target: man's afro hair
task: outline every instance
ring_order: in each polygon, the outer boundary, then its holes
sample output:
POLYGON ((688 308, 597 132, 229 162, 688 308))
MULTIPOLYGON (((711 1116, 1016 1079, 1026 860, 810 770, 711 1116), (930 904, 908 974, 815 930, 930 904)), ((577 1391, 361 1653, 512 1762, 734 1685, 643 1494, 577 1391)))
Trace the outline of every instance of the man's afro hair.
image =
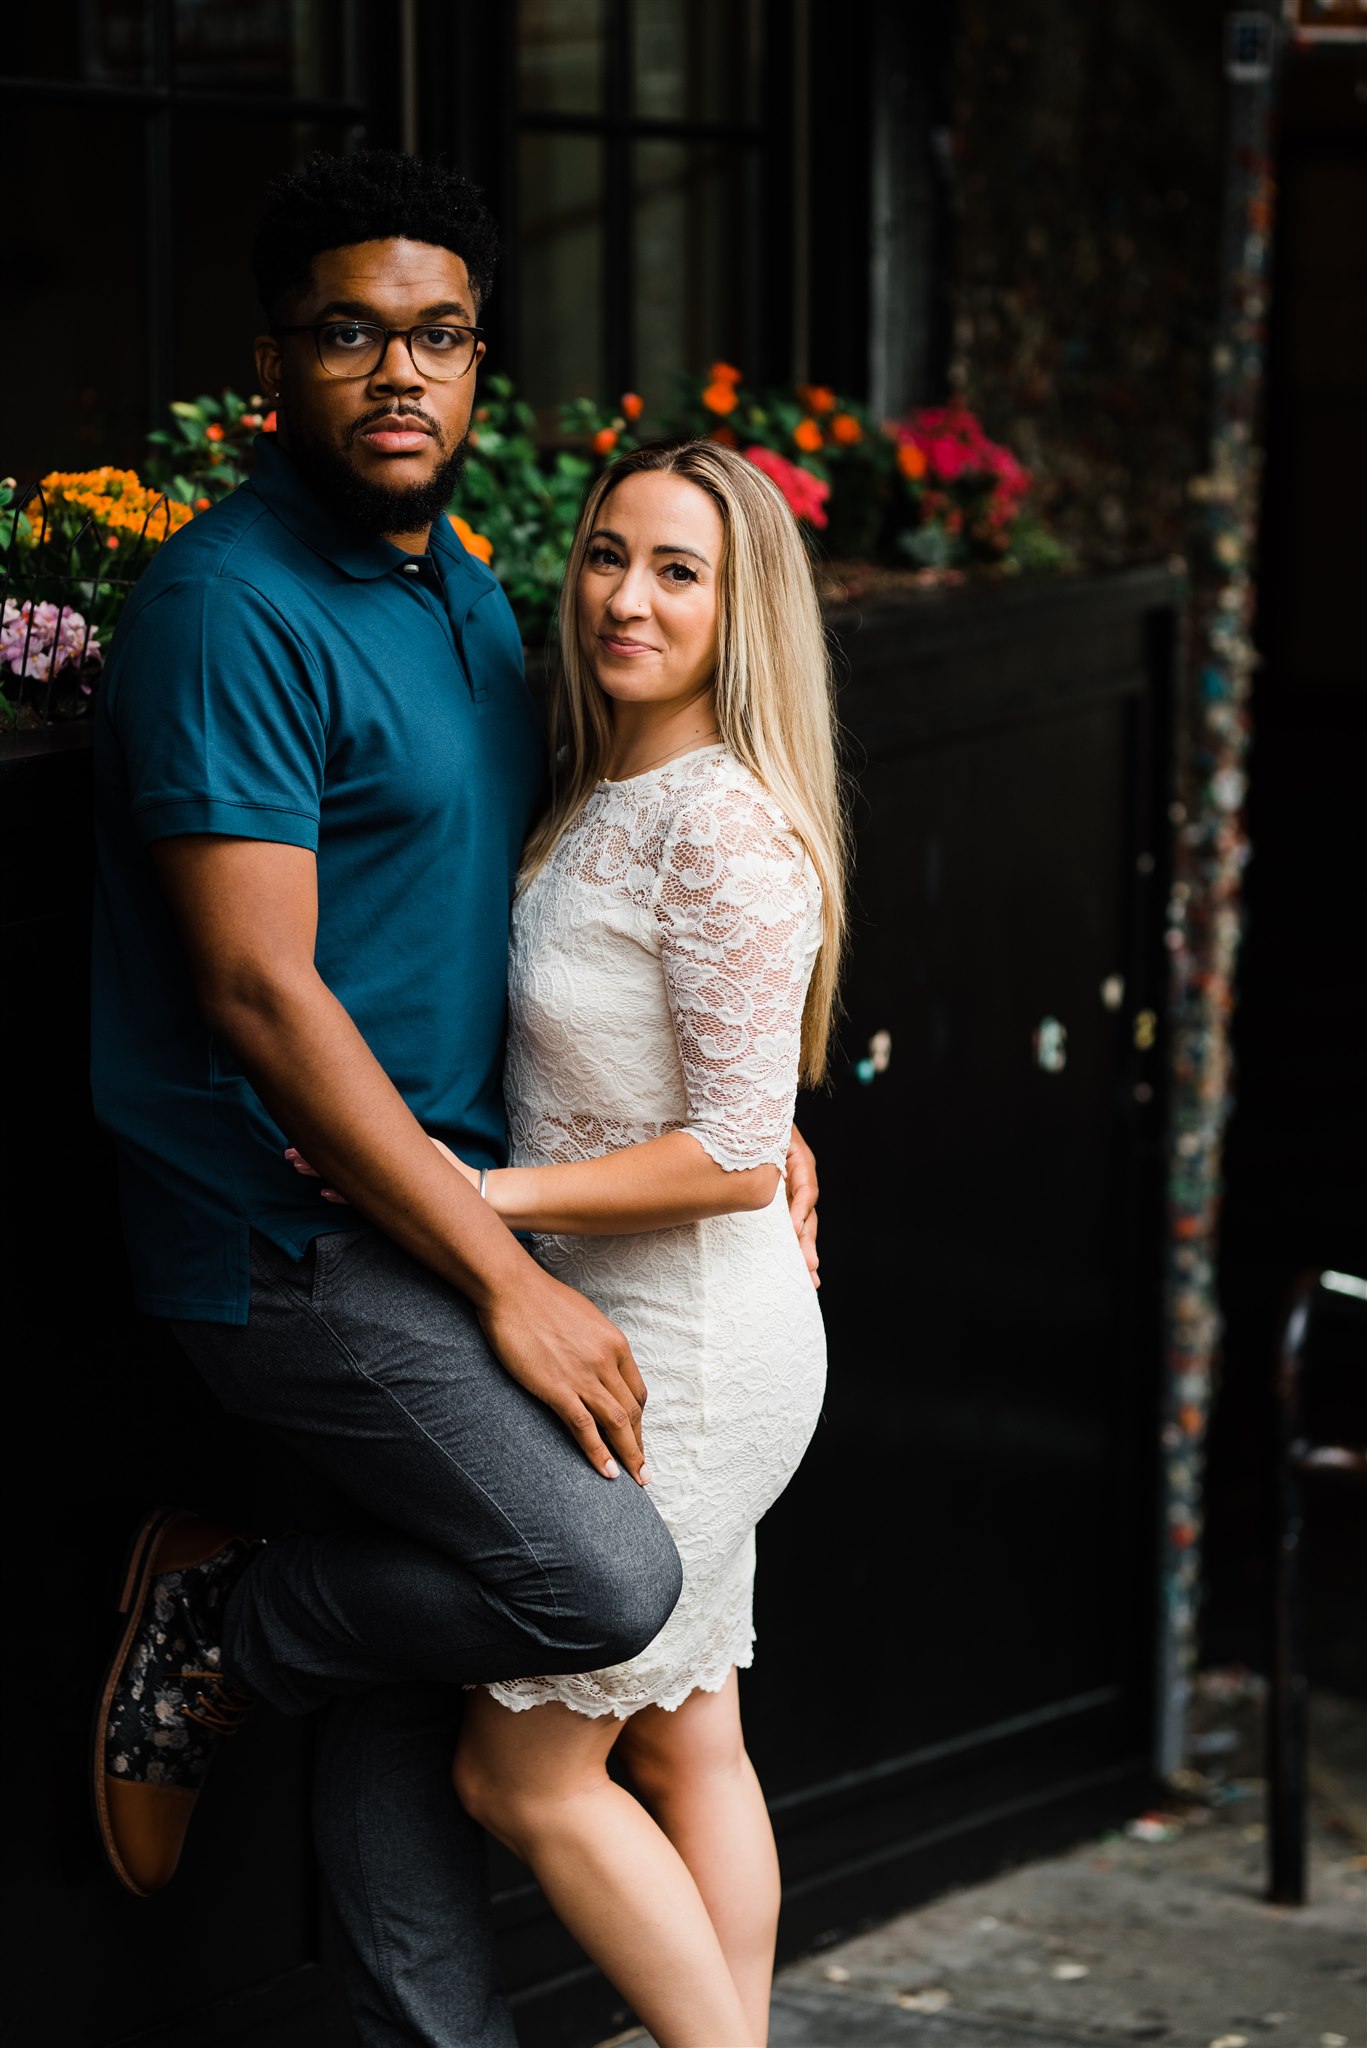
POLYGON ((479 308, 491 290, 497 255, 497 230, 477 185, 440 163, 390 150, 370 149, 347 155, 314 154, 303 168, 271 180, 253 252, 253 271, 266 315, 274 321, 309 287, 314 257, 329 250, 372 240, 402 238, 446 248, 464 261, 479 308))

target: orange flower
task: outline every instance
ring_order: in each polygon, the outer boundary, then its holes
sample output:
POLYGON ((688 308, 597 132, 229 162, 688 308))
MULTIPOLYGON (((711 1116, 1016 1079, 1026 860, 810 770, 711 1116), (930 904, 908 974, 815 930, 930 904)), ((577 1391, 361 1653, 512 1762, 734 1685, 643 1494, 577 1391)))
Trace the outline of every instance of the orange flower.
POLYGON ((714 362, 709 369, 709 377, 712 382, 724 384, 734 387, 742 381, 742 371, 725 362, 714 362))
POLYGON ((634 422, 641 416, 644 408, 644 401, 639 395, 633 392, 627 392, 622 395, 620 403, 622 411, 627 421, 634 422))
POLYGON ((702 391, 702 403, 709 411, 724 416, 733 411, 737 403, 735 391, 731 384, 721 379, 715 379, 702 391))
POLYGON ((224 440, 224 430, 220 423, 215 422, 208 425, 205 430, 207 440, 218 442, 224 440))
POLYGON ((927 465, 925 455, 916 444, 908 442, 899 443, 897 454, 898 467, 903 476, 912 481, 918 480, 925 475, 927 465))
POLYGON ((713 429, 708 438, 713 441, 730 448, 738 448, 738 439, 733 429, 726 425, 720 425, 713 429))
POLYGON ((477 532, 459 515, 448 513, 448 520, 466 551, 475 556, 487 565, 493 556, 493 545, 487 536, 477 532))
POLYGON ((590 444, 595 454, 604 455, 610 453, 617 443, 617 432, 611 427, 603 427, 592 436, 590 444))
POLYGON ((112 534, 107 537, 106 546, 108 550, 117 550, 120 545, 118 537, 112 534))
POLYGON ((857 444, 862 440, 862 429, 858 420, 850 413, 842 412, 836 414, 831 422, 830 431, 833 439, 841 445, 850 446, 857 444))
POLYGON ((793 439, 797 446, 805 452, 814 452, 820 449, 822 445, 821 430, 813 419, 804 419, 793 429, 793 439))
POLYGON ((797 394, 800 400, 812 413, 823 415, 835 411, 836 399, 834 392, 827 387, 802 385, 797 387, 797 394))
POLYGON ((208 497, 202 496, 194 499, 194 510, 199 511, 209 509, 211 501, 208 497))
POLYGON ((277 414, 273 408, 262 421, 261 428, 262 433, 273 433, 277 431, 277 414))

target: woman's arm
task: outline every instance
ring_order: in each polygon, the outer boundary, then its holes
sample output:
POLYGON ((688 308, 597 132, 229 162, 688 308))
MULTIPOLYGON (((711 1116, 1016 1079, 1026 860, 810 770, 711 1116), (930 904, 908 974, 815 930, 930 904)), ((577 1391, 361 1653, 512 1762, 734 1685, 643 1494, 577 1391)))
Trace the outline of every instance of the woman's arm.
POLYGON ((719 1165, 687 1131, 678 1131, 589 1160, 493 1170, 487 1175, 486 1198, 512 1230, 557 1235, 610 1235, 666 1228, 729 1213, 764 1208, 773 1200, 780 1178, 779 1168, 766 1164, 731 1171, 719 1165))

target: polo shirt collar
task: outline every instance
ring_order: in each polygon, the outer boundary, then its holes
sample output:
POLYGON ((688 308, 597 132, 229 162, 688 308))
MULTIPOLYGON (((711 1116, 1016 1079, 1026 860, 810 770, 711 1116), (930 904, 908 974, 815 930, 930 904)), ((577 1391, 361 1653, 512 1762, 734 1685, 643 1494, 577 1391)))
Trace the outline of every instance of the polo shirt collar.
MULTIPOLYGON (((371 536, 334 512, 314 491, 274 434, 259 434, 254 442, 251 489, 264 500, 273 514, 304 544, 354 580, 372 580, 394 573, 408 557, 381 537, 371 536)), ((486 587, 486 579, 464 549, 444 517, 437 518, 429 542, 454 610, 467 612, 486 587)))

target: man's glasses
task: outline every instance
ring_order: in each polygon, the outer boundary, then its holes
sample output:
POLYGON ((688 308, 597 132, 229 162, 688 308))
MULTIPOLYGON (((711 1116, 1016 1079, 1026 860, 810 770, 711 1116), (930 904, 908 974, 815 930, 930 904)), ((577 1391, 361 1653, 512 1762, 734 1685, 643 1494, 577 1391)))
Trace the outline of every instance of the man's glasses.
POLYGON ((465 375, 473 365, 483 328, 443 323, 423 324, 407 329, 391 329, 365 321, 336 319, 325 322, 277 328, 278 335, 311 333, 314 337, 319 363, 328 375, 346 380, 370 377, 382 360, 393 338, 402 339, 419 374, 434 381, 453 380, 465 375))

